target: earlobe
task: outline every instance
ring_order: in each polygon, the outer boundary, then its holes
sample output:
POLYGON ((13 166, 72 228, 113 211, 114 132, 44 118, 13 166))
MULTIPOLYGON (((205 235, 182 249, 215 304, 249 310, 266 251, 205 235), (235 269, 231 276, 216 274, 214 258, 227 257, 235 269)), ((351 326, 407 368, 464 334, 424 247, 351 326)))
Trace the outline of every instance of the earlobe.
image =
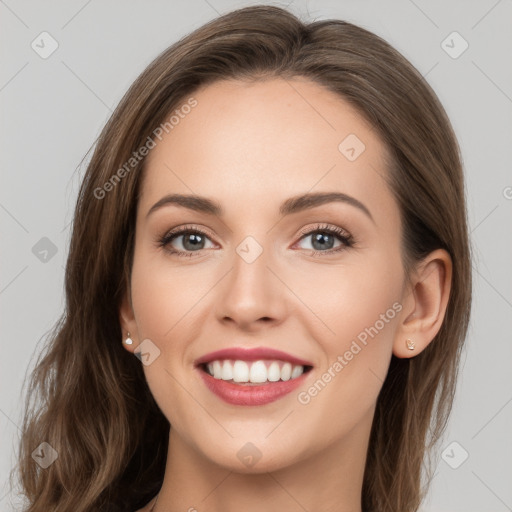
POLYGON ((410 358, 422 352, 433 340, 441 328, 445 315, 451 288, 452 262, 448 252, 443 249, 438 249, 431 253, 419 263, 412 279, 411 285, 403 300, 404 306, 403 310, 404 314, 397 329, 395 341, 393 347, 393 354, 400 358, 410 358))
POLYGON ((125 294, 119 307, 119 318, 122 334, 122 341, 123 345, 128 351, 133 352, 135 346, 136 336, 137 332, 135 318, 132 307, 127 294, 125 294))

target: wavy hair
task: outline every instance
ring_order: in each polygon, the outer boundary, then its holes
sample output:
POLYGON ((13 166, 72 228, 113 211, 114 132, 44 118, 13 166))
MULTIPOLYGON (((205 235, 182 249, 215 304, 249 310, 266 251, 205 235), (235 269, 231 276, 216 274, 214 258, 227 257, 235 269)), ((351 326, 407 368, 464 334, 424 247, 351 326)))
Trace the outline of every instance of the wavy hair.
POLYGON ((365 512, 416 512, 429 485, 422 485, 424 462, 444 432, 452 406, 461 351, 466 336, 471 306, 471 263, 462 165, 458 143, 446 114, 435 93, 419 73, 398 51, 372 32, 342 20, 322 20, 305 23, 286 10, 273 6, 260 5, 235 10, 212 20, 169 47, 149 64, 127 91, 97 139, 78 194, 65 273, 65 311, 51 332, 30 376, 16 469, 27 504, 24 512, 54 512, 125 511, 140 508, 156 495, 163 481, 170 426, 149 391, 140 361, 122 347, 119 308, 122 296, 129 290, 137 203, 145 160, 138 161, 122 179, 111 180, 158 126, 199 88, 220 80, 238 79, 252 81, 275 77, 286 79, 304 77, 329 89, 351 104, 375 129, 389 150, 389 185, 399 206, 403 228, 402 246, 404 269, 409 269, 435 248, 446 248, 453 261, 452 286, 444 322, 434 340, 417 357, 400 359, 393 356, 378 399, 369 442, 361 499, 365 512), (58 452, 58 459, 45 470, 38 466, 30 454, 44 441, 58 452), (98 194, 110 183, 108 194, 98 194))

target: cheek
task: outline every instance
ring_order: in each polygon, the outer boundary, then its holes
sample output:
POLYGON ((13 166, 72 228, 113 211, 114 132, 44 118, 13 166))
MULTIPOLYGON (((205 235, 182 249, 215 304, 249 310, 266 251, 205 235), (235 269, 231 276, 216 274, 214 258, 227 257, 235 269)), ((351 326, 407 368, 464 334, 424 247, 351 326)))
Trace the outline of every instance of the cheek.
POLYGON ((384 274, 374 273, 367 269, 359 272, 354 270, 342 279, 334 280, 331 299, 328 313, 334 326, 333 330, 337 333, 336 337, 342 341, 358 339, 364 343, 365 335, 370 329, 376 337, 375 328, 379 331, 380 339, 388 339, 391 332, 389 326, 394 324, 393 320, 396 315, 396 310, 391 307, 400 297, 400 286, 384 274))
POLYGON ((159 348, 159 355, 151 364, 143 367, 147 382, 153 396, 159 407, 168 419, 178 428, 185 418, 192 422, 192 416, 196 413, 195 409, 190 407, 190 400, 180 384, 188 378, 186 365, 189 346, 188 340, 198 337, 201 323, 197 321, 196 315, 199 310, 197 306, 201 298, 206 292, 207 284, 202 285, 199 279, 190 280, 191 274, 170 265, 161 255, 157 257, 149 252, 140 251, 134 258, 131 283, 133 307, 140 340, 149 339, 159 348))
POLYGON ((191 272, 179 267, 175 263, 171 265, 162 255, 150 255, 141 251, 141 255, 135 257, 131 280, 133 305, 140 336, 153 339, 166 349, 177 346, 180 338, 178 333, 183 332, 184 327, 193 324, 194 311, 201 299, 208 289, 208 282, 200 272, 191 272), (163 342, 166 340, 173 340, 172 344, 163 342))
MULTIPOLYGON (((314 275, 314 286, 304 280, 300 285, 303 300, 322 322, 316 321, 315 316, 309 323, 316 340, 322 347, 324 357, 313 386, 305 391, 300 402, 317 411, 328 411, 337 429, 341 424, 348 428, 374 406, 389 366, 398 317, 401 310, 402 268, 400 260, 386 259, 382 257, 362 264, 333 268, 318 268, 314 275)), ((337 435, 333 426, 332 435, 337 435)))
POLYGON ((397 307, 393 308, 393 304, 400 300, 402 287, 402 266, 399 258, 390 258, 389 255, 376 254, 370 256, 352 255, 338 265, 315 264, 310 262, 301 264, 303 268, 294 269, 286 279, 293 284, 293 290, 310 311, 309 316, 316 322, 309 321, 310 325, 318 325, 316 332, 326 351, 331 355, 341 350, 361 333, 363 339, 365 331, 376 324, 382 338, 388 338, 392 331, 397 307))

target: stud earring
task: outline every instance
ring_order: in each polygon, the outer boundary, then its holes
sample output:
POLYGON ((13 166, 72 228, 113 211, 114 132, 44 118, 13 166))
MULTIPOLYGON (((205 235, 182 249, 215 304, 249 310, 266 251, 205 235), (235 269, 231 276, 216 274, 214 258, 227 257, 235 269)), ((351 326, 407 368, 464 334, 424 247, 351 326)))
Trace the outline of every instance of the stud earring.
POLYGON ((410 350, 414 350, 415 348, 415 342, 409 339, 407 339, 406 342, 407 348, 410 350))
POLYGON ((133 341, 130 336, 130 334, 131 333, 127 332, 127 337, 124 342, 126 345, 130 345, 134 342, 133 341))

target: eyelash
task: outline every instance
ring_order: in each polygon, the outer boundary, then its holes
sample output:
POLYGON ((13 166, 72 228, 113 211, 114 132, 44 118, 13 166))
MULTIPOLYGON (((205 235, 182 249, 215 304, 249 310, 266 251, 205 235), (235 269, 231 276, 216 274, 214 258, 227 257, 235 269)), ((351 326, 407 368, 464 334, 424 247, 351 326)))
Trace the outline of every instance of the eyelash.
MULTIPOLYGON (((329 254, 337 253, 355 245, 354 237, 340 227, 319 224, 314 228, 300 232, 300 240, 315 233, 325 233, 336 236, 343 244, 337 248, 324 251, 310 250, 314 255, 329 254)), ((210 238, 209 234, 198 228, 186 226, 178 230, 169 232, 158 239, 158 247, 164 248, 173 255, 180 257, 192 257, 195 253, 201 251, 181 251, 167 248, 171 241, 179 236, 187 234, 198 234, 210 238)))

